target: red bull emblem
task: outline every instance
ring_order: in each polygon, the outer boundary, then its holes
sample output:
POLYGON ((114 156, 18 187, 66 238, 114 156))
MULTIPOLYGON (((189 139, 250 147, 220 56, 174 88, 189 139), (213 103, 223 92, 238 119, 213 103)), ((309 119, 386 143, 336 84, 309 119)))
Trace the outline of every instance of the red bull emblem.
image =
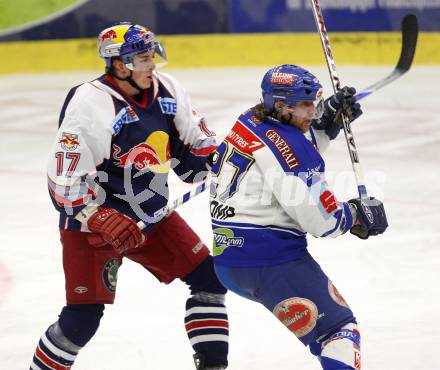
POLYGON ((80 145, 77 134, 68 133, 63 131, 61 139, 59 140, 59 144, 60 142, 62 148, 67 151, 73 151, 79 147, 80 145))
POLYGON ((162 131, 156 131, 149 136, 145 142, 141 143, 130 149, 125 153, 121 155, 121 148, 117 145, 113 143, 113 158, 117 161, 113 163, 118 167, 127 168, 133 166, 136 170, 140 171, 148 169, 156 173, 167 173, 170 168, 170 158, 169 135, 162 131))
POLYGON ((101 38, 102 41, 115 39, 117 36, 115 30, 111 29, 102 35, 101 38))

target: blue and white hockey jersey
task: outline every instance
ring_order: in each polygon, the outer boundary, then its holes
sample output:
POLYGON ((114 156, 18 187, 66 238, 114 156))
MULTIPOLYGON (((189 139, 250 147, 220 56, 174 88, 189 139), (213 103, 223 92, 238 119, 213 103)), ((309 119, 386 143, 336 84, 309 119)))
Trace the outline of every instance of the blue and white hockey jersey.
POLYGON ((213 178, 211 189, 210 207, 214 237, 213 253, 217 264, 235 267, 274 265, 296 259, 305 254, 307 245, 306 232, 316 237, 336 237, 348 231, 353 222, 348 203, 339 203, 329 188, 324 177, 325 164, 318 150, 324 150, 328 145, 329 140, 323 131, 310 130, 306 135, 296 128, 282 123, 272 118, 262 120, 250 110, 241 115, 221 145, 217 149, 212 170, 213 178))
POLYGON ((49 190, 53 203, 60 212, 60 228, 75 231, 88 231, 86 226, 75 218, 86 207, 93 209, 97 204, 116 209, 137 221, 142 220, 147 223, 161 218, 155 212, 162 209, 168 203, 168 173, 171 168, 186 182, 200 181, 207 173, 206 163, 207 157, 218 145, 216 136, 206 128, 204 118, 192 109, 189 96, 178 82, 167 74, 153 73, 153 88, 144 91, 138 102, 125 94, 108 74, 90 82, 77 86, 69 92, 60 115, 60 125, 49 160, 48 171, 49 190))

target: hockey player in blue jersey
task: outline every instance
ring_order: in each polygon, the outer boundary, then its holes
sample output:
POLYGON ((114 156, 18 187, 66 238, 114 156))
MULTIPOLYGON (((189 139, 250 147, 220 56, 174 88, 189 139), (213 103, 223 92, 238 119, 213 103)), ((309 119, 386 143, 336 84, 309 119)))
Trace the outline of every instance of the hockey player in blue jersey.
POLYGON ((360 335, 354 315, 347 303, 307 250, 306 233, 318 237, 337 237, 349 231, 362 239, 383 233, 388 226, 383 204, 373 197, 339 202, 324 180, 325 165, 321 154, 331 140, 336 137, 341 127, 341 112, 347 114, 351 121, 357 118, 362 112, 354 97, 354 88, 345 88, 325 101, 322 97, 322 87, 316 77, 303 68, 293 65, 282 65, 268 70, 262 82, 263 101, 240 116, 223 142, 215 152, 210 204, 214 237, 213 250, 216 272, 224 286, 244 297, 262 304, 306 345, 319 360, 324 370, 360 369, 360 335))
MULTIPOLYGON (((217 279, 208 249, 194 232, 175 211, 168 215, 161 211, 168 201, 167 175, 171 169, 184 180, 190 182, 206 177, 209 154, 218 146, 216 136, 207 129, 203 117, 192 108, 189 97, 179 82, 169 75, 156 70, 156 66, 166 60, 165 51, 150 30, 138 25, 122 23, 103 30, 98 37, 98 50, 106 65, 106 73, 97 79, 70 89, 60 115, 60 126, 50 154, 48 173, 49 192, 55 206, 60 213, 60 229, 66 287, 66 302, 56 322, 49 326, 40 339, 31 364, 33 370, 70 369, 80 351, 94 335, 98 328, 106 305, 114 302, 119 268, 124 258, 137 262, 162 282, 167 284, 178 278, 187 284, 191 293, 186 302, 185 329, 195 353, 196 369, 220 370, 227 368, 228 340, 228 321, 224 300, 226 290, 217 279), (141 231, 137 224, 140 220, 148 225, 141 231)), ((147 333, 151 338, 158 333, 147 333)), ((146 316, 145 320, 156 320, 146 316)), ((115 338, 115 349, 119 340, 115 338)))

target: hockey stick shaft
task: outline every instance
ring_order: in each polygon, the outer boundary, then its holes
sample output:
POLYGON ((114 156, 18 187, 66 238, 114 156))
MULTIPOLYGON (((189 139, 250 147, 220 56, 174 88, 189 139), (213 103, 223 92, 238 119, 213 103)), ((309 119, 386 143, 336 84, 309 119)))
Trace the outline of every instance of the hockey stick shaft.
POLYGON ((358 101, 387 85, 407 72, 411 68, 416 49, 418 36, 418 21, 416 15, 410 14, 404 17, 402 21, 402 44, 400 56, 397 64, 393 71, 387 76, 373 84, 357 94, 356 95, 356 100, 358 101))
POLYGON ((168 211, 170 212, 174 210, 181 205, 187 202, 191 199, 205 191, 208 187, 209 183, 209 180, 206 180, 195 187, 190 191, 178 197, 172 202, 170 206, 168 206, 168 211))
MULTIPOLYGON (((154 213, 154 217, 159 217, 164 214, 168 215, 178 207, 183 204, 187 202, 203 192, 209 187, 209 179, 207 179, 195 187, 191 190, 178 197, 172 202, 154 213)), ((148 225, 142 221, 139 221, 137 224, 140 229, 143 229, 148 225)))
POLYGON ((393 72, 383 79, 379 80, 378 82, 373 85, 372 85, 360 92, 355 95, 356 101, 357 101, 361 100, 370 95, 376 91, 387 85, 404 74, 404 72, 400 72, 400 71, 395 69, 393 72))
MULTIPOLYGON (((341 83, 336 70, 336 65, 334 59, 328 34, 325 25, 323 16, 321 11, 321 7, 318 0, 311 0, 313 14, 314 16, 316 25, 324 52, 332 84, 335 93, 341 89, 341 83)), ((356 146, 349 119, 345 114, 342 114, 343 127, 352 165, 356 180, 358 191, 360 197, 368 197, 364 181, 363 173, 360 164, 356 146)))

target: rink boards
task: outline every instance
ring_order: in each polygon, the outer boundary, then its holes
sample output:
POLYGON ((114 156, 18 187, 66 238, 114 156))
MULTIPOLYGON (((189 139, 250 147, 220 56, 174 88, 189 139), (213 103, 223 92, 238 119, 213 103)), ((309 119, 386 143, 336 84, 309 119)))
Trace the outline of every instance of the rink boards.
MULTIPOLYGON (((246 34, 224 35, 220 34, 202 35, 158 36, 164 45, 168 56, 169 68, 227 67, 269 66, 287 62, 299 64, 325 64, 318 33, 266 33, 264 34, 246 34)), ((8 57, 3 60, 0 74, 27 72, 49 72, 102 70, 104 62, 97 57, 96 39, 74 39, 70 40, 22 41, 0 43, 0 53, 8 57)), ((383 33, 371 32, 359 33, 334 33, 330 35, 337 64, 351 64, 374 65, 395 64, 400 52, 401 44, 400 32, 383 33)), ((419 34, 419 41, 414 64, 440 64, 440 33, 423 33, 419 34)))

